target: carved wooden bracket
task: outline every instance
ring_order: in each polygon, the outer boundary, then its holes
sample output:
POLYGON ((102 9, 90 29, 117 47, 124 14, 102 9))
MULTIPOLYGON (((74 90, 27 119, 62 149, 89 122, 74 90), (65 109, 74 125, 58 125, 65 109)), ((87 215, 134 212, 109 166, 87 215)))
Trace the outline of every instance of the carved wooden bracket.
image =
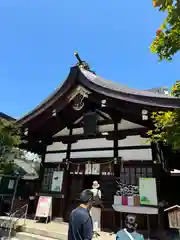
POLYGON ((88 98, 88 96, 91 92, 86 89, 85 88, 81 86, 77 86, 75 90, 70 94, 69 98, 69 102, 72 102, 72 106, 74 110, 78 111, 82 109, 84 106, 84 98, 88 98))

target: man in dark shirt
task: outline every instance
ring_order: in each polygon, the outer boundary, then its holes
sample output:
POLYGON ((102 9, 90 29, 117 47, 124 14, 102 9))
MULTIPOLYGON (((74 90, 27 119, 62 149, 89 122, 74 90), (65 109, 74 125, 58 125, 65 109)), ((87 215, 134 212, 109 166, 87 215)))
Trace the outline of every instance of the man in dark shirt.
POLYGON ((81 192, 79 200, 80 203, 78 207, 71 212, 69 221, 68 240, 90 240, 92 239, 93 231, 93 226, 92 219, 89 212, 92 206, 93 200, 93 194, 90 189, 89 191, 88 189, 81 192))

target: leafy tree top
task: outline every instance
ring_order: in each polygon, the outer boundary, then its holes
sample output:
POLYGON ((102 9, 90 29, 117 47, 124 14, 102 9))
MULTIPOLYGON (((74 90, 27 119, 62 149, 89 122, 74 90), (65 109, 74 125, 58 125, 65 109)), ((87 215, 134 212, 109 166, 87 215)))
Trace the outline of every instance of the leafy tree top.
MULTIPOLYGON (((154 112, 152 115, 152 120, 154 124, 154 129, 147 132, 150 137, 150 141, 155 142, 162 142, 166 144, 170 145, 175 149, 180 149, 180 110, 176 108, 176 110, 164 112, 163 111, 159 112, 154 112)), ((180 81, 177 81, 171 89, 171 96, 180 97, 180 81)))
POLYGON ((171 60, 174 54, 176 54, 180 49, 180 0, 153 0, 153 5, 161 11, 163 12, 167 12, 167 16, 164 21, 160 28, 156 31, 156 37, 152 44, 151 45, 151 51, 154 53, 158 54, 160 62, 162 59, 171 60))

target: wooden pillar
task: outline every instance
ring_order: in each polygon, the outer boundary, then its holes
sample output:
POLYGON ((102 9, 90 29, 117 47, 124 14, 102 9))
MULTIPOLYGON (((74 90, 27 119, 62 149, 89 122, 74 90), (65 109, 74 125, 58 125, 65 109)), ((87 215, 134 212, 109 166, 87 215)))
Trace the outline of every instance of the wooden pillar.
MULTIPOLYGON (((115 139, 113 141, 114 155, 114 159, 117 159, 118 161, 118 140, 116 136, 115 139)), ((115 135, 118 131, 118 125, 117 121, 114 121, 114 129, 115 135)))
POLYGON ((43 144, 42 147, 41 162, 39 176, 39 191, 42 191, 42 184, 44 177, 44 172, 45 166, 44 168, 45 162, 46 150, 47 148, 46 144, 43 144))
MULTIPOLYGON (((114 156, 114 160, 115 160, 117 164, 118 162, 118 156, 119 158, 118 151, 118 140, 117 136, 118 128, 118 124, 115 118, 114 120, 114 129, 115 137, 113 141, 114 156)), ((115 212, 114 210, 113 224, 115 232, 116 231, 118 230, 120 226, 119 225, 119 224, 122 225, 121 223, 122 221, 122 214, 118 212, 115 212)))
MULTIPOLYGON (((71 150, 72 142, 70 142, 72 141, 68 142, 67 147, 66 156, 66 160, 68 160, 69 162, 71 154, 71 150)), ((70 130, 69 137, 71 137, 73 132, 73 130, 71 127, 70 130)))
MULTIPOLYGON (((70 140, 70 143, 69 141, 67 145, 66 156, 66 162, 65 160, 66 164, 64 173, 63 186, 64 184, 63 189, 63 191, 64 197, 62 206, 63 210, 62 214, 64 219, 66 218, 66 216, 68 209, 68 204, 69 200, 68 202, 69 195, 68 197, 70 185, 69 180, 69 163, 71 155, 71 151, 72 143, 70 140)), ((70 128, 69 136, 69 140, 72 135, 73 131, 73 130, 74 129, 70 128)))
POLYGON ((159 200, 161 192, 160 189, 160 177, 161 167, 158 157, 158 152, 157 145, 156 143, 152 143, 151 145, 152 153, 152 163, 153 177, 156 178, 157 194, 158 200, 159 200))
POLYGON ((163 208, 159 206, 159 203, 161 199, 161 161, 158 148, 159 148, 158 143, 153 143, 151 144, 152 154, 152 162, 153 177, 156 178, 157 193, 158 203, 158 225, 159 231, 158 235, 160 235, 160 239, 164 240, 166 239, 164 235, 164 231, 163 216, 163 208))

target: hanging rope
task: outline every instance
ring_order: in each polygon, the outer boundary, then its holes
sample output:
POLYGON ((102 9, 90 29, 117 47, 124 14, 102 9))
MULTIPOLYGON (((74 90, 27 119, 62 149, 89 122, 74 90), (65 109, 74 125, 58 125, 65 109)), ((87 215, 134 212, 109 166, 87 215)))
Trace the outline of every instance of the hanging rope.
POLYGON ((69 164, 76 165, 82 165, 90 163, 91 164, 100 164, 101 165, 106 164, 110 164, 114 162, 114 160, 110 160, 112 161, 100 162, 92 161, 80 162, 76 162, 68 161, 69 164))

